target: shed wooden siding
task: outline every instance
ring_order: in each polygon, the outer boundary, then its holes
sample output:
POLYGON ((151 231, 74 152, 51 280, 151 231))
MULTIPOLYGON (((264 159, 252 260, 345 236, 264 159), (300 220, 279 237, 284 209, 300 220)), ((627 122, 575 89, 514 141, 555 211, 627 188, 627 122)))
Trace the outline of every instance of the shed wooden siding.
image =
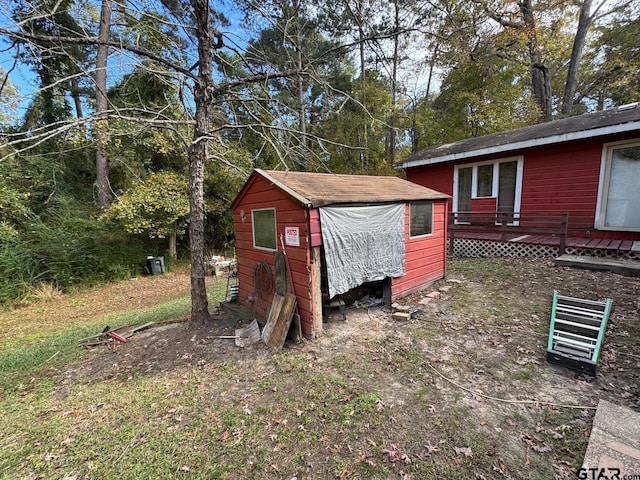
POLYGON ((254 271, 259 262, 264 261, 268 263, 275 275, 274 252, 254 249, 251 216, 251 210, 266 208, 276 208, 276 226, 278 238, 278 250, 282 250, 280 234, 284 235, 284 227, 299 227, 300 247, 285 245, 286 252, 293 282, 293 286, 298 302, 298 309, 304 335, 313 335, 312 309, 308 269, 310 264, 308 218, 306 206, 302 205, 278 188, 274 187, 262 177, 254 176, 252 183, 245 186, 246 192, 234 210, 234 221, 236 229, 236 254, 238 261, 239 300, 243 305, 250 307, 260 315, 267 316, 275 291, 256 299, 255 290, 254 271), (240 216, 243 210, 245 215, 244 224, 240 216), (254 297, 253 303, 248 301, 249 297, 254 297))
POLYGON ((311 246, 313 247, 322 246, 322 240, 320 219, 319 208, 313 208, 309 210, 309 219, 311 242, 311 246))
POLYGON ((443 200, 435 200, 433 204, 433 234, 411 238, 409 234, 410 230, 410 211, 409 202, 405 206, 405 275, 401 277, 392 279, 392 301, 423 289, 432 282, 445 276, 446 260, 447 214, 447 202, 443 200))

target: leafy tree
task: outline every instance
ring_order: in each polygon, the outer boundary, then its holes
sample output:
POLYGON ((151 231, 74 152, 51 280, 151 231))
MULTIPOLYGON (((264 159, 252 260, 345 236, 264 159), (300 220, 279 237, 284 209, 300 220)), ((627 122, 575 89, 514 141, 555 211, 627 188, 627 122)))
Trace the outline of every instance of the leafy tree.
POLYGON ((205 225, 205 234, 209 242, 209 246, 218 250, 227 251, 233 246, 234 236, 234 229, 233 212, 229 207, 246 181, 253 168, 253 159, 249 152, 238 146, 226 146, 220 149, 213 146, 210 155, 213 161, 209 163, 204 182, 204 189, 207 217, 205 225))
POLYGON ((558 104, 564 115, 570 115, 576 102, 574 93, 578 87, 578 74, 589 30, 597 21, 614 13, 627 12, 634 3, 628 0, 606 1, 583 0, 576 2, 557 2, 546 0, 533 0, 509 1, 497 3, 485 0, 473 0, 478 4, 482 5, 489 17, 503 27, 524 40, 530 74, 532 92, 541 113, 541 120, 546 121, 551 119, 558 104), (553 45, 559 37, 566 37, 562 49, 554 51, 553 45), (562 86, 554 86, 554 78, 563 76, 562 86), (566 25, 570 22, 564 30, 555 27, 558 25, 566 25), (553 92, 563 92, 561 97, 553 92))
POLYGON ((169 238, 169 253, 172 258, 177 258, 176 243, 177 236, 184 234, 189 211, 188 186, 184 178, 174 173, 166 172, 152 173, 145 179, 133 185, 131 189, 117 198, 105 213, 105 218, 119 222, 128 233, 139 235, 143 234, 153 238, 169 238))
POLYGON ((10 82, 8 74, 1 66, 0 68, 0 128, 13 124, 17 118, 17 111, 19 100, 18 88, 10 82))
POLYGON ((385 146, 389 131, 387 125, 378 119, 384 119, 392 106, 392 97, 388 90, 388 84, 383 80, 378 78, 377 72, 367 72, 365 82, 356 81, 353 85, 350 97, 346 98, 341 108, 332 115, 326 117, 319 127, 319 134, 324 138, 330 138, 334 142, 325 144, 325 160, 327 168, 331 171, 338 173, 365 174, 391 174, 391 167, 387 160, 385 146), (368 107, 364 106, 363 98, 366 98, 368 107))
POLYGON ((640 89, 640 46, 637 40, 640 36, 640 6, 616 17, 614 21, 604 26, 599 26, 597 30, 599 35, 597 41, 593 41, 586 56, 576 93, 575 101, 601 109, 610 104, 621 105, 637 100, 640 89))
POLYGON ((31 41, 20 40, 20 58, 34 69, 39 78, 40 88, 34 102, 25 115, 25 128, 29 129, 35 126, 47 125, 70 118, 72 108, 67 98, 72 98, 76 117, 83 118, 82 97, 88 90, 83 74, 89 61, 90 49, 81 43, 61 44, 54 39, 59 36, 82 38, 86 33, 73 14, 74 0, 53 1, 49 0, 39 0, 33 3, 17 2, 13 14, 23 31, 39 39, 31 41))
POLYGON ((109 89, 108 96, 111 107, 119 115, 112 115, 109 122, 110 138, 107 155, 110 159, 110 184, 116 194, 131 188, 131 184, 146 176, 149 172, 172 171, 184 175, 187 164, 186 145, 189 132, 186 122, 184 109, 180 104, 178 97, 177 86, 167 71, 155 63, 147 61, 135 67, 131 73, 125 75, 120 82, 109 89), (161 119, 167 123, 165 128, 152 128, 149 122, 161 119))
POLYGON ((311 140, 316 133, 314 129, 321 120, 333 96, 332 90, 345 88, 350 80, 350 72, 345 67, 345 52, 321 33, 313 10, 307 1, 293 0, 273 0, 260 6, 271 26, 261 29, 256 38, 250 42, 244 57, 250 71, 264 71, 299 72, 291 75, 279 76, 271 80, 267 91, 253 93, 266 100, 269 115, 281 129, 267 134, 271 139, 271 149, 284 140, 291 145, 286 156, 299 169, 314 168, 311 140), (295 131, 295 135, 287 135, 288 131, 295 131))
POLYGON ((459 58, 456 68, 452 69, 444 78, 439 96, 433 103, 437 120, 437 131, 441 133, 434 143, 446 143, 464 138, 478 136, 528 125, 536 122, 538 112, 534 100, 523 85, 527 77, 527 71, 524 65, 507 57, 503 58, 496 46, 500 44, 502 34, 495 36, 488 36, 478 40, 466 58, 459 58))

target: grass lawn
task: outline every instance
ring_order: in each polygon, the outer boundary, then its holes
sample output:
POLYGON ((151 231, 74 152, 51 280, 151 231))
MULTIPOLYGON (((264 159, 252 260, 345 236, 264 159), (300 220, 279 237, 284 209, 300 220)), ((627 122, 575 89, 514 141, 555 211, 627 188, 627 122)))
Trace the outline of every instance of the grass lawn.
MULTIPOLYGON (((77 340, 110 327, 178 319, 190 313, 188 272, 137 279, 71 295, 55 295, 19 309, 0 311, 0 478, 103 479, 171 478, 201 479, 358 479, 501 478, 530 479, 575 478, 586 449, 595 406, 600 398, 640 409, 640 354, 638 350, 640 279, 555 267, 550 260, 496 259, 451 259, 447 277, 432 287, 439 294, 426 303, 427 291, 400 301, 420 313, 408 322, 396 322, 381 308, 349 309, 347 321, 327 323, 323 338, 298 344, 287 344, 282 352, 272 353, 262 344, 242 349, 220 336, 232 334, 239 320, 220 313, 212 325, 167 324, 138 333, 114 353, 103 347, 90 351, 77 347, 77 340), (545 353, 552 289, 564 294, 595 299, 609 297, 615 302, 596 380, 546 363, 545 353)), ((225 296, 225 282, 209 282, 212 308, 225 296)))

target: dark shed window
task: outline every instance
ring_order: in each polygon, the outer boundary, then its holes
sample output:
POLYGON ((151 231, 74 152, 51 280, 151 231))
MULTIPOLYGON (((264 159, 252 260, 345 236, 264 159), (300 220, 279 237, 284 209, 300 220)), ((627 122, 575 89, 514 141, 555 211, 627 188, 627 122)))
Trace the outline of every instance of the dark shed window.
POLYGON ((431 234, 433 233, 433 202, 429 201, 425 201, 423 202, 414 202, 410 203, 410 236, 413 237, 431 234))
POLYGON ((275 209, 272 208, 268 209, 264 209, 252 210, 252 219, 253 233, 254 247, 258 249, 273 250, 277 250, 276 227, 276 216, 275 209))

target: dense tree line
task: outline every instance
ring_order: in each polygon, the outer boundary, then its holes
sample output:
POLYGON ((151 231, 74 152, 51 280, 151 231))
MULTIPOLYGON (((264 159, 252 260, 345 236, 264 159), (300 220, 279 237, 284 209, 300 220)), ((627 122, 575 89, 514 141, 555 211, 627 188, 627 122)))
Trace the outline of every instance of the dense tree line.
POLYGON ((213 4, 206 0, 122 2, 114 0, 17 0, 3 4, 0 27, 2 54, 0 68, 0 302, 23 296, 40 282, 63 288, 82 282, 111 280, 136 273, 146 252, 191 256, 193 316, 204 321, 208 317, 204 283, 204 252, 232 245, 232 223, 228 206, 250 171, 255 167, 391 175, 394 163, 416 149, 635 101, 640 83, 638 3, 624 0, 567 2, 555 0, 327 0, 238 0, 213 4))

